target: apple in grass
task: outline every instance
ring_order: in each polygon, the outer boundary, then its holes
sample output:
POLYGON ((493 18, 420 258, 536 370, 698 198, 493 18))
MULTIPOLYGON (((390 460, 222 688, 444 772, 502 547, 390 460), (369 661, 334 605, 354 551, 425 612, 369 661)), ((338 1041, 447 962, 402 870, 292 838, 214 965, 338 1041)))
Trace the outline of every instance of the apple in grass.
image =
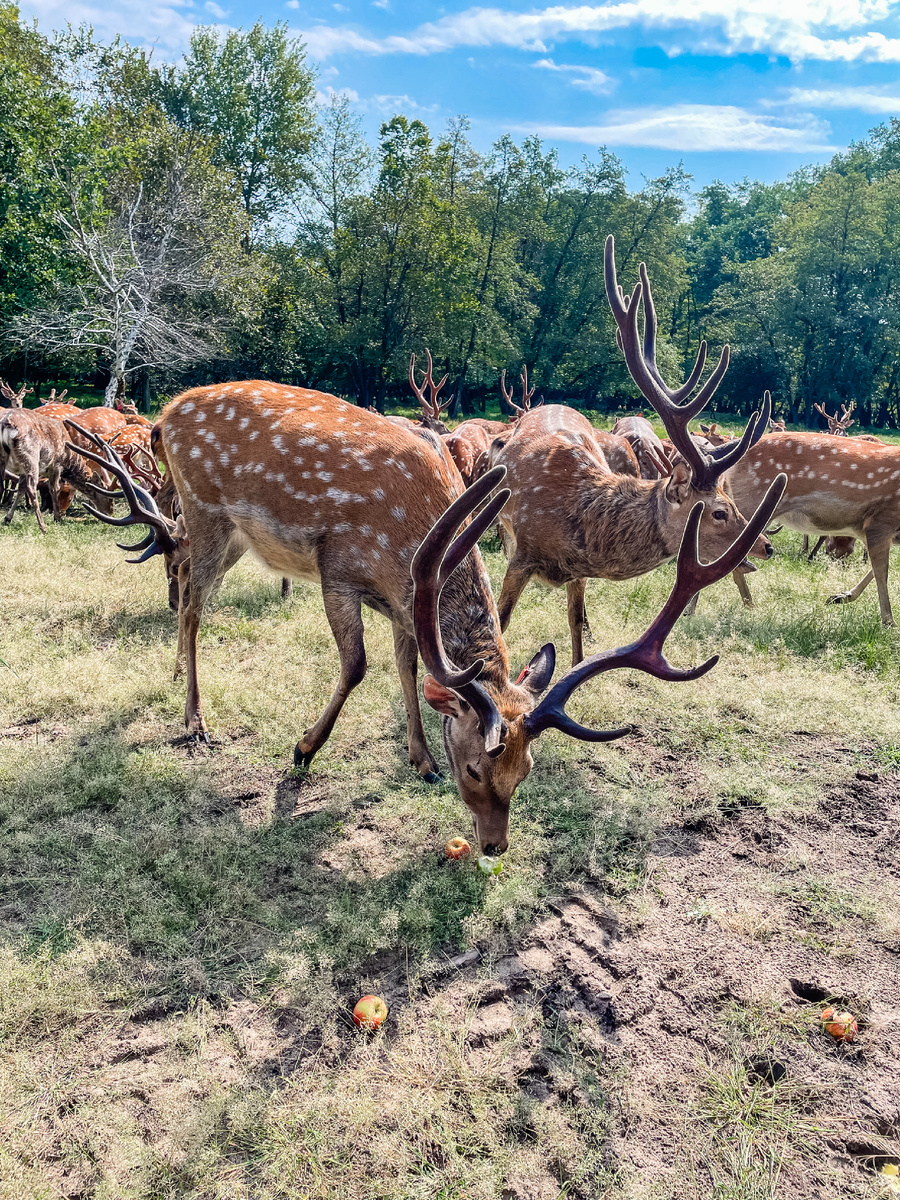
POLYGON ((445 852, 447 857, 453 860, 457 860, 470 854, 471 850, 471 846, 467 840, 461 837, 456 837, 449 840, 445 846, 445 852))
POLYGON ((373 995, 366 995, 359 1000, 353 1010, 353 1020, 357 1027, 372 1030, 377 1030, 386 1018, 388 1011, 385 1001, 381 997, 373 995))

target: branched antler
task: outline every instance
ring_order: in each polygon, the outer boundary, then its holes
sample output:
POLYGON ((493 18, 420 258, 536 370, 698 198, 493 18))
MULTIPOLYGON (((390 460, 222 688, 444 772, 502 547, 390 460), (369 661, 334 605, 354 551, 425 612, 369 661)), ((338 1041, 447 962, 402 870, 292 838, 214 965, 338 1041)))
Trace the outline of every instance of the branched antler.
POLYGON ((415 372, 416 356, 413 352, 410 359, 409 376, 410 385, 422 408, 425 416, 437 420, 452 402, 453 398, 451 395, 442 405, 437 397, 450 376, 446 373, 439 383, 435 384, 433 378, 433 366, 431 352, 426 347, 427 369, 424 373, 421 387, 416 383, 415 372), (425 392, 426 386, 430 392, 430 396, 426 398, 425 392))
POLYGON ((575 722, 565 711, 565 706, 577 688, 598 674, 614 669, 630 667, 668 681, 694 680, 711 669, 719 659, 717 654, 695 668, 684 669, 673 667, 662 652, 663 643, 692 597, 700 590, 720 580, 744 561, 748 552, 770 520, 787 484, 787 476, 781 473, 770 486, 762 502, 735 542, 720 558, 707 565, 699 561, 699 527, 703 509, 702 503, 695 504, 688 517, 677 561, 676 583, 662 610, 644 634, 630 645, 591 656, 565 674, 525 719, 526 734, 533 739, 550 727, 582 740, 602 742, 612 740, 631 731, 629 726, 606 731, 592 729, 575 722))

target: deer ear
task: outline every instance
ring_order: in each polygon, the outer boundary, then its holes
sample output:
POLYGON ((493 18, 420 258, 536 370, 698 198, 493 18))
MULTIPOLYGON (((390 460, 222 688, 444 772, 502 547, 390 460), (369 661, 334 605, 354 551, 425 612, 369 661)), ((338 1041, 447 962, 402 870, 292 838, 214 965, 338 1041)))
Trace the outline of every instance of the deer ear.
POLYGON ((692 475, 689 466, 682 460, 677 462, 668 478, 666 490, 667 499, 672 503, 679 504, 686 502, 690 497, 692 475))
POLYGON ((537 696, 542 694, 551 680, 555 667, 555 646, 549 642, 542 647, 519 676, 516 682, 528 690, 532 695, 537 696))
POLYGON ((426 701, 433 709, 445 716, 459 718, 468 706, 456 692, 439 684, 431 674, 425 674, 423 681, 423 694, 426 701))

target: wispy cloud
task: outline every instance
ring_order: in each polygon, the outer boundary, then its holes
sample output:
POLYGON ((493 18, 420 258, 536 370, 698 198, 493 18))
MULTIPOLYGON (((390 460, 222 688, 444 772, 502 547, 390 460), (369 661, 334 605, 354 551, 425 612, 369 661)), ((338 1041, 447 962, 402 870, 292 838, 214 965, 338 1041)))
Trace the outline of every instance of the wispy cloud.
POLYGON ((336 97, 343 98, 360 111, 375 113, 381 116, 392 116, 398 113, 432 115, 441 110, 438 104, 423 105, 407 94, 377 94, 362 98, 356 90, 348 87, 336 88, 329 85, 316 91, 316 102, 320 105, 327 105, 336 97))
POLYGON ((91 26, 100 37, 110 39, 126 30, 129 39, 153 42, 164 52, 184 50, 197 23, 196 14, 192 20, 185 16, 184 9, 191 7, 182 0, 97 0, 93 3, 82 0, 28 0, 21 6, 28 16, 36 16, 45 29, 64 29, 69 22, 74 27, 84 24, 91 26))
POLYGON ((299 9, 299 0, 286 0, 285 7, 292 9, 299 9))
POLYGON ((646 147, 677 151, 757 151, 802 153, 830 151, 837 148, 828 144, 830 130, 827 124, 807 114, 795 122, 779 122, 735 106, 682 104, 668 107, 610 111, 606 113, 602 124, 579 126, 555 124, 531 124, 518 126, 516 131, 533 134, 550 140, 594 145, 646 147))
POLYGON ((206 0, 204 7, 207 12, 218 19, 223 19, 227 17, 228 13, 212 0, 206 0))
POLYGON ((595 94, 605 94, 612 90, 616 81, 599 69, 573 64, 557 64, 552 59, 546 58, 533 63, 534 67, 568 75, 570 84, 574 87, 579 88, 595 94))
POLYGON ((306 34, 311 54, 320 58, 339 52, 433 54, 461 46, 502 45, 545 53, 552 42, 578 40, 591 44, 600 36, 627 27, 657 30, 672 37, 665 50, 673 55, 688 51, 709 54, 761 53, 784 56, 794 61, 817 59, 829 61, 900 61, 900 41, 870 27, 897 14, 898 0, 687 0, 675 6, 670 0, 623 0, 604 4, 559 5, 523 12, 484 7, 470 8, 421 25, 409 33, 376 38, 353 27, 317 27, 306 34))
POLYGON ((895 84, 893 93, 873 88, 844 86, 817 88, 791 88, 780 98, 766 98, 762 103, 767 107, 790 106, 817 109, 845 109, 877 114, 900 114, 900 90, 895 84))

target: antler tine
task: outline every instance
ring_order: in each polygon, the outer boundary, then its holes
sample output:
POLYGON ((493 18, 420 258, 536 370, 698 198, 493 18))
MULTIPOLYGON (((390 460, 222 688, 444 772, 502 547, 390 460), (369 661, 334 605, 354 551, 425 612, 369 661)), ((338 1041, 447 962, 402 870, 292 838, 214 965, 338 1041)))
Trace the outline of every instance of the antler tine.
POLYGON ((594 655, 566 673, 525 719, 526 734, 533 739, 547 728, 556 728, 569 735, 585 741, 610 741, 631 731, 631 727, 602 731, 583 726, 568 716, 564 707, 578 686, 595 676, 608 670, 629 667, 668 681, 686 681, 698 678, 715 666, 719 656, 715 655, 696 667, 684 669, 673 667, 662 652, 665 640, 691 598, 699 590, 723 578, 740 564, 771 518, 786 488, 788 478, 782 473, 776 477, 756 511, 732 546, 712 564, 702 564, 699 559, 699 527, 703 509, 700 502, 693 507, 687 521, 677 561, 676 582, 664 606, 645 633, 630 645, 594 655))
POLYGON ((529 391, 528 386, 528 370, 527 365, 523 365, 523 370, 520 376, 520 380, 522 384, 523 396, 522 409, 526 412, 530 410, 533 396, 537 385, 533 385, 529 391))
POLYGON ((441 685, 455 690, 477 712, 482 728, 486 750, 492 757, 502 752, 503 722, 498 709, 482 685, 474 681, 484 668, 484 660, 480 659, 460 672, 450 661, 444 649, 440 631, 439 606, 441 592, 449 577, 476 545, 479 538, 495 520, 511 493, 505 488, 488 501, 465 529, 454 538, 458 526, 475 511, 505 477, 506 467, 497 467, 488 472, 461 495, 437 521, 416 552, 410 568, 413 584, 413 617, 420 654, 428 670, 441 685))
POLYGON ((736 464, 746 452, 756 444, 766 432, 772 411, 771 393, 767 390, 764 395, 760 410, 752 414, 740 440, 733 439, 711 450, 706 457, 714 462, 720 474, 736 464))
POLYGON ((514 402, 512 388, 507 388, 505 383, 506 377, 506 369, 504 368, 501 374, 500 386, 502 398, 510 409, 519 416, 523 416, 523 410, 514 402))
POLYGON ((428 403, 424 393, 424 380, 421 389, 417 384, 415 378, 415 371, 416 357, 415 352, 412 352, 410 360, 409 373, 409 379, 410 385, 424 411, 428 409, 428 403))
POLYGON ((425 380, 430 392, 430 415, 435 418, 440 417, 441 407, 438 401, 438 394, 446 383, 449 377, 449 373, 445 373, 440 382, 435 384, 433 378, 433 364, 430 349, 426 348, 426 352, 428 365, 425 380))
POLYGON ((656 362, 656 337, 658 322, 647 270, 645 263, 640 263, 639 274, 642 286, 642 296, 644 307, 644 356, 648 368, 658 384, 668 395, 673 403, 680 403, 693 392, 704 368, 707 355, 707 344, 705 340, 701 341, 694 367, 688 379, 680 388, 670 390, 663 380, 656 362))

